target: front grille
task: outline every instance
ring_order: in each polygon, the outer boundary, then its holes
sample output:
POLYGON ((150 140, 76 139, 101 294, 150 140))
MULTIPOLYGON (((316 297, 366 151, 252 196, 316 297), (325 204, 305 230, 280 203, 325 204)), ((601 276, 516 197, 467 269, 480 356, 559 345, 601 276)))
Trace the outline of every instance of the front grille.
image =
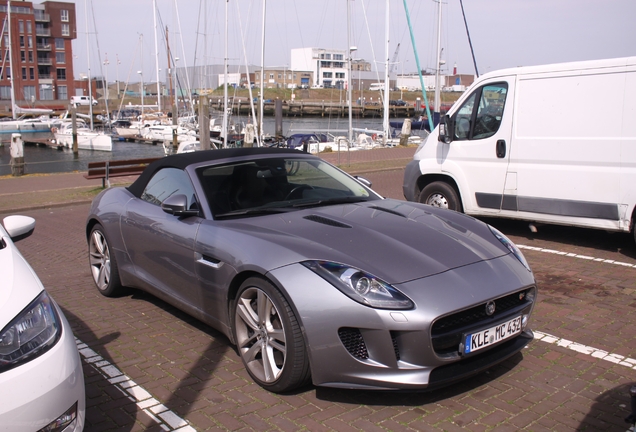
POLYGON ((495 300, 495 313, 489 317, 486 313, 486 302, 473 307, 439 319, 435 321, 432 327, 431 334, 434 349, 437 354, 449 354, 457 351, 462 338, 462 334, 474 330, 481 328, 486 328, 494 322, 506 316, 512 316, 520 312, 532 303, 527 297, 528 291, 535 289, 533 288, 517 292, 495 300))
POLYGON ((369 355, 362 335, 359 329, 344 327, 338 330, 338 334, 343 345, 352 356, 358 359, 365 360, 369 358, 369 355))

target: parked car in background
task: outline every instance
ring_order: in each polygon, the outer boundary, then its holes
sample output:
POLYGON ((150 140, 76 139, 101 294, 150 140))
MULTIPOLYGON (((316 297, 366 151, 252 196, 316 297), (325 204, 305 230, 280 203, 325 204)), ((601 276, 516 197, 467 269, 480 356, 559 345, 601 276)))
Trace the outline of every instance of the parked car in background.
POLYGON ((405 106, 408 104, 403 100, 400 99, 396 100, 391 100, 389 101, 389 105, 396 106, 405 106))
POLYGON ((35 220, 25 216, 9 216, 3 219, 4 227, 0 226, 0 321, 0 430, 5 431, 54 431, 77 432, 83 430, 85 415, 85 392, 82 365, 72 331, 60 308, 46 291, 35 273, 13 243, 31 235, 35 226, 35 220))
POLYGON ((320 158, 292 149, 258 148, 235 148, 172 155, 153 162, 130 187, 108 188, 96 197, 89 211, 86 228, 91 273, 99 293, 114 297, 128 286, 146 290, 224 333, 234 345, 253 381, 272 392, 286 392, 312 381, 314 385, 363 389, 420 389, 446 385, 483 371, 519 352, 534 337, 528 325, 536 297, 535 278, 519 249, 501 233, 485 223, 459 213, 421 204, 382 198, 370 188, 368 180, 354 178, 320 158))
POLYGON ((91 99, 93 107, 99 103, 93 98, 92 100, 90 97, 86 96, 71 96, 70 103, 71 105, 76 107, 81 106, 87 106, 91 104, 91 99))

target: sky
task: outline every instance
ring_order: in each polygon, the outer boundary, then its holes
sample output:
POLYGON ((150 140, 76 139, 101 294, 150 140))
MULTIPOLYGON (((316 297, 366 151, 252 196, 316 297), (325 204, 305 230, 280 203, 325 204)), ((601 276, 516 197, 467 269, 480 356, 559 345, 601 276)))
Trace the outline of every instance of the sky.
MULTIPOLYGON (((386 0, 350 0, 351 19, 348 26, 347 0, 227 0, 156 0, 156 39, 152 0, 75 0, 77 19, 77 39, 73 41, 75 75, 107 76, 108 81, 139 82, 141 70, 146 82, 156 81, 158 68, 160 80, 164 80, 168 65, 167 40, 173 57, 178 57, 177 67, 210 64, 223 64, 226 31, 225 20, 227 5, 228 63, 261 65, 263 9, 266 5, 264 63, 266 67, 290 67, 290 49, 314 47, 347 50, 347 29, 350 29, 350 44, 357 48, 352 57, 370 62, 373 70, 382 70, 389 59, 395 73, 415 73, 417 69, 415 55, 417 51, 421 70, 435 70, 438 32, 438 2, 434 0, 389 0, 389 50, 386 49, 386 0), (403 2, 408 7, 416 48, 412 45, 403 2)), ((464 11, 479 75, 502 68, 573 61, 636 56, 636 0, 463 0, 464 11)), ((460 0, 444 0, 442 4, 441 42, 443 65, 442 73, 451 73, 455 64, 460 74, 476 74, 460 0)))

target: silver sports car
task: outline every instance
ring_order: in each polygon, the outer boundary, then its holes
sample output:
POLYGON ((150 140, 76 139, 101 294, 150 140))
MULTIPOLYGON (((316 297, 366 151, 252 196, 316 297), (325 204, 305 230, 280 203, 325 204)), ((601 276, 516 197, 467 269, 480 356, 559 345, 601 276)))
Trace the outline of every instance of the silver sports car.
POLYGON ((362 389, 423 389, 445 385, 478 373, 516 354, 534 338, 528 324, 537 294, 535 278, 519 249, 495 228, 465 215, 412 202, 384 199, 373 191, 367 180, 352 177, 318 157, 290 149, 245 148, 194 152, 166 157, 151 164, 130 187, 105 189, 94 201, 86 225, 90 267, 97 288, 105 296, 118 296, 126 286, 148 291, 224 333, 235 344, 249 374, 259 385, 273 392, 285 392, 312 381, 314 385, 362 389))

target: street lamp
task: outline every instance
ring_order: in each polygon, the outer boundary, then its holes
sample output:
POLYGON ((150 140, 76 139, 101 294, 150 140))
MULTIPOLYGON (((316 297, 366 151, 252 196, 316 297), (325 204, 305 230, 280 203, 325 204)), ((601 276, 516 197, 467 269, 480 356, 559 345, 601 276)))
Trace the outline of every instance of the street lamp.
POLYGON ((141 111, 142 119, 143 121, 144 109, 144 95, 145 91, 143 79, 143 75, 141 70, 136 72, 139 74, 140 74, 141 80, 140 88, 141 98, 141 111))
POLYGON ((108 69, 109 62, 108 60, 107 53, 105 53, 105 60, 103 63, 105 67, 105 94, 106 104, 108 104, 109 96, 108 77, 107 73, 108 69))
POLYGON ((120 61, 118 58, 118 54, 116 54, 116 65, 117 91, 117 98, 121 97, 120 96, 120 85, 118 77, 118 67, 121 62, 120 61))

